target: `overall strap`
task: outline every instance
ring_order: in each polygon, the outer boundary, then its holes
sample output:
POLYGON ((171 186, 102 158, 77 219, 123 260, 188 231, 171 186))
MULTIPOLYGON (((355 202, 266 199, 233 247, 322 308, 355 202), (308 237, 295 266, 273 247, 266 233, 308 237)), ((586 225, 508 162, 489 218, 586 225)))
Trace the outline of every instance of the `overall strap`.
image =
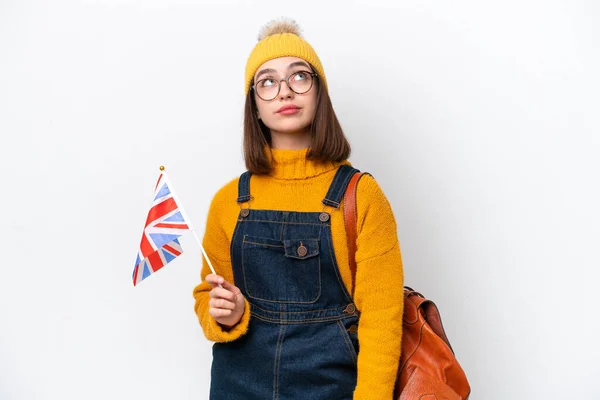
POLYGON ((347 187, 352 177, 355 173, 360 171, 347 164, 342 164, 338 169, 333 179, 326 196, 323 200, 323 204, 334 207, 338 209, 341 202, 347 187))
POLYGON ((238 197, 236 201, 239 203, 243 203, 248 201, 251 199, 250 190, 250 181, 251 171, 245 171, 240 177, 238 184, 238 197))

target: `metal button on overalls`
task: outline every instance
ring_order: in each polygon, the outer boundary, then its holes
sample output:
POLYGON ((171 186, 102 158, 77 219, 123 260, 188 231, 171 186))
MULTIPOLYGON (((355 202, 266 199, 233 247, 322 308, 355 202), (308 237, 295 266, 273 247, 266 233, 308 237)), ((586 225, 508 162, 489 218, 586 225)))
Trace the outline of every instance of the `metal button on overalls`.
POLYGON ((351 314, 355 312, 356 310, 356 308, 354 304, 349 304, 343 311, 343 312, 351 314))
POLYGON ((302 244, 298 247, 297 252, 300 257, 304 257, 307 253, 308 251, 306 247, 305 248, 302 244))

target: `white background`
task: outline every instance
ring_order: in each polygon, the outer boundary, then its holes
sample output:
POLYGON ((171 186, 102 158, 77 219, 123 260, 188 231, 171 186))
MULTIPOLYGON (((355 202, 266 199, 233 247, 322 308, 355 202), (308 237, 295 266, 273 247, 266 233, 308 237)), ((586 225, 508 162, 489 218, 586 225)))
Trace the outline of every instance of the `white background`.
POLYGON ((199 282, 200 250, 190 233, 182 238, 185 254, 134 288, 130 278, 159 166, 163 163, 201 238, 210 199, 223 184, 243 172, 241 137, 244 66, 262 25, 282 15, 295 18, 324 63, 334 107, 354 149, 350 161, 359 169, 372 173, 387 194, 397 218, 407 284, 438 303, 448 336, 472 384, 472 399, 600 399, 598 296, 600 233, 599 203, 600 141, 600 4, 594 0, 422 1, 315 2, 241 1, 0 1, 0 159, 2 167, 2 220, 0 294, 0 399, 207 399, 211 352, 193 311, 192 289, 199 282))

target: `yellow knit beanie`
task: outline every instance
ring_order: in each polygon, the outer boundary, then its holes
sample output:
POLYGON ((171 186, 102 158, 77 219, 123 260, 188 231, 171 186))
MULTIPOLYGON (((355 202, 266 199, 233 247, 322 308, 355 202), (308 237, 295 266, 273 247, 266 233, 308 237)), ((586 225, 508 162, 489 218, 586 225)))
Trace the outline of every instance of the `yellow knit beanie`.
POLYGON ((258 68, 265 62, 278 57, 291 56, 302 58, 313 66, 327 89, 327 83, 323 67, 320 60, 312 46, 301 37, 299 26, 293 20, 285 18, 271 21, 262 28, 258 38, 259 41, 252 51, 247 61, 245 72, 245 94, 247 94, 250 88, 250 83, 258 68))

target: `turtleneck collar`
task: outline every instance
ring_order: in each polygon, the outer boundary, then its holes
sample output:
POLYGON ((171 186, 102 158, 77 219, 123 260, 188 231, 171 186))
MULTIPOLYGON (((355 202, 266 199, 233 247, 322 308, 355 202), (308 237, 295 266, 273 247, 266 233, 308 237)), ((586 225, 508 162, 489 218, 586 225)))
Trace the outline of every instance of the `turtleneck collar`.
POLYGON ((347 164, 351 165, 348 160, 337 162, 322 162, 315 160, 307 160, 306 158, 309 148, 294 150, 269 148, 269 146, 265 146, 265 153, 270 161, 273 168, 269 175, 276 179, 289 180, 297 180, 311 178, 333 170, 343 164, 347 164))

